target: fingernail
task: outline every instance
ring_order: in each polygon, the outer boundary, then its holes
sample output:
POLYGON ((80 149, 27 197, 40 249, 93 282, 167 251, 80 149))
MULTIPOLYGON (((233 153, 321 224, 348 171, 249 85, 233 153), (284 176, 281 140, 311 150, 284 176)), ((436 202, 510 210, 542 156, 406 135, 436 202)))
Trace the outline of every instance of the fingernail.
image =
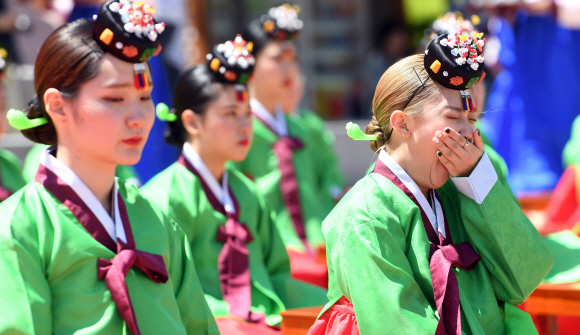
POLYGON ((447 127, 443 130, 447 133, 450 133, 450 129, 451 128, 447 127))
POLYGON ((436 136, 441 138, 443 136, 442 132, 438 131, 436 132, 436 136))
POLYGON ((442 156, 442 153, 439 151, 437 151, 437 155, 440 156, 442 156))
POLYGON ((433 141, 438 144, 440 143, 440 140, 436 137, 435 138, 434 136, 433 141))
POLYGON ((477 135, 480 136, 481 136, 480 131, 481 130, 477 129, 477 135))

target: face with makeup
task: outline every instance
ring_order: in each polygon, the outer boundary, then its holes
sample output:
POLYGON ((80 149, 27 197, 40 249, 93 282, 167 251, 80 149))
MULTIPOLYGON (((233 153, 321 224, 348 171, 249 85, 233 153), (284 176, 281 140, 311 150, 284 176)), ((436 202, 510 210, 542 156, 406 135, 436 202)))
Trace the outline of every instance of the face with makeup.
POLYGON ((396 141, 410 153, 405 161, 405 169, 422 190, 435 189, 444 185, 450 175, 456 177, 469 175, 481 157, 483 150, 481 139, 474 126, 479 111, 463 112, 460 92, 437 85, 438 93, 426 102, 421 113, 414 117, 398 112, 392 114, 391 123, 397 132, 396 141))
POLYGON ((296 80, 299 73, 294 44, 290 42, 269 41, 266 45, 258 54, 256 58, 256 62, 249 90, 250 94, 268 108, 278 105, 284 104, 285 97, 293 87, 293 81, 296 80))
POLYGON ((291 73, 292 80, 292 84, 289 88, 287 94, 282 97, 282 101, 281 105, 284 111, 291 114, 296 113, 300 103, 304 94, 304 79, 300 71, 299 66, 296 66, 295 69, 291 73))
POLYGON ((215 83, 211 86, 218 96, 206 106, 202 114, 197 114, 190 110, 185 110, 182 114, 183 125, 188 134, 189 141, 200 156, 206 161, 214 163, 224 164, 228 161, 239 161, 244 160, 250 148, 252 139, 252 113, 248 101, 240 101, 236 98, 238 94, 234 85, 215 83))
POLYGON ((134 83, 134 64, 123 61, 105 52, 100 61, 100 69, 97 76, 83 84, 74 98, 68 99, 62 96, 58 90, 52 88, 47 90, 44 95, 46 109, 53 121, 57 131, 59 148, 65 147, 76 159, 83 159, 89 162, 93 161, 113 164, 132 165, 139 161, 145 144, 154 121, 154 105, 151 99, 151 87, 146 90, 138 90, 134 83))

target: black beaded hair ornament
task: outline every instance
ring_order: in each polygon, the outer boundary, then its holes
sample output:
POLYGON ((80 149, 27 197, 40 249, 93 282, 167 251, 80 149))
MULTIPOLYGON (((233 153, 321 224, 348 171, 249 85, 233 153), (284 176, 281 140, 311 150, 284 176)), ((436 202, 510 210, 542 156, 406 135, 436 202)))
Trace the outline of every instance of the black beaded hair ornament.
MULTIPOLYGON (((211 53, 207 54, 208 66, 218 80, 223 83, 235 85, 236 95, 237 102, 244 102, 248 101, 248 95, 246 85, 251 78, 254 69, 255 59, 252 53, 253 44, 244 40, 241 35, 238 34, 235 39, 214 46, 211 53)), ((176 112, 163 103, 159 103, 156 107, 156 114, 159 119, 166 122, 175 122, 177 118, 176 112)))
POLYGON ((137 89, 149 89, 151 83, 147 75, 145 63, 152 57, 158 55, 162 48, 158 37, 165 30, 165 23, 156 21, 153 17, 155 10, 149 5, 142 1, 120 0, 109 0, 102 5, 98 13, 94 18, 95 20, 93 32, 94 37, 105 51, 122 60, 135 64, 135 85, 137 89))
POLYGON ((218 44, 212 48, 212 52, 207 55, 208 62, 211 69, 221 81, 228 83, 246 84, 250 78, 254 68, 255 63, 255 59, 252 53, 253 43, 245 41, 239 33, 233 41, 230 40, 224 43, 218 44))
POLYGON ((447 88, 455 90, 459 90, 462 97, 464 111, 468 112, 476 109, 468 90, 476 84, 484 79, 485 75, 484 68, 484 60, 483 47, 486 39, 482 39, 483 33, 473 32, 471 35, 458 33, 439 36, 430 43, 425 53, 424 64, 426 70, 431 78, 447 88))
POLYGON ((208 64, 210 68, 219 80, 226 83, 236 84, 237 98, 238 101, 248 101, 248 96, 245 85, 251 77, 255 63, 255 59, 252 53, 253 44, 244 40, 241 35, 238 34, 235 39, 214 46, 211 53, 207 55, 208 64))
POLYGON ((262 25, 262 29, 271 37, 280 41, 294 41, 298 39, 301 30, 303 26, 303 22, 299 19, 298 15, 300 12, 300 7, 297 5, 284 4, 280 6, 271 8, 268 13, 263 15, 260 19, 262 25))

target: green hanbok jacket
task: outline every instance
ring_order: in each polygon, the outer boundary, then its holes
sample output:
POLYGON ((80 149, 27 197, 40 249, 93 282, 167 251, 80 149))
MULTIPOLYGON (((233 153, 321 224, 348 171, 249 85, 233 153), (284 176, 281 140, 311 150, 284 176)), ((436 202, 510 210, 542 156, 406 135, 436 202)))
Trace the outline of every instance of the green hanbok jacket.
MULTIPOLYGON (((109 275, 115 272, 115 261, 127 256, 128 250, 119 251, 120 241, 117 246, 103 222, 103 214, 113 220, 84 184, 84 193, 77 193, 61 178, 57 188, 56 177, 47 172, 43 174, 39 171, 37 178, 0 205, 0 316, 0 334, 129 334, 129 329, 108 287, 109 275), (84 202, 78 194, 88 195, 95 201, 84 202), (94 208, 102 210, 100 218, 94 208), (89 202, 98 207, 86 207, 89 202)), ((178 226, 141 195, 134 186, 117 179, 115 193, 118 204, 113 206, 120 220, 115 220, 113 231, 122 229, 128 245, 133 242, 138 253, 155 255, 157 261, 161 260, 166 270, 166 282, 155 282, 135 264, 128 270, 125 280, 137 324, 142 334, 220 334, 207 304, 192 259, 192 255, 185 235, 178 226)), ((82 182, 69 170, 65 173, 77 186, 82 182)), ((165 275, 158 272, 148 272, 157 280, 165 275)))
MULTIPOLYGON (((296 139, 302 142, 304 148, 294 150, 292 156, 292 165, 298 188, 298 194, 300 209, 303 220, 305 235, 308 245, 314 248, 325 244, 324 237, 321 231, 321 223, 334 206, 335 201, 327 190, 321 184, 328 167, 319 160, 320 154, 317 150, 317 146, 310 142, 308 130, 293 118, 285 115, 282 111, 278 111, 277 119, 282 119, 286 129, 288 137, 296 139)), ((276 224, 285 246, 301 251, 305 251, 305 245, 298 235, 287 207, 283 198, 281 189, 282 175, 279 164, 279 160, 273 148, 284 136, 275 131, 256 115, 255 100, 251 100, 251 104, 255 117, 253 123, 254 136, 252 145, 245 160, 233 164, 236 168, 255 182, 260 193, 268 200, 268 205, 276 212, 276 224)))
POLYGON ((319 186, 322 191, 329 192, 330 196, 338 202, 344 193, 345 186, 345 177, 340 168, 340 162, 335 147, 335 137, 333 133, 328 130, 323 119, 319 115, 312 111, 302 108, 298 114, 291 114, 290 117, 307 129, 308 137, 307 142, 316 148, 315 149, 320 166, 326 166, 327 171, 320 176, 319 186))
MULTIPOLYGON (((266 314, 266 323, 273 325, 278 323, 282 320, 278 313, 288 308, 322 305, 326 302, 326 290, 292 279, 290 273, 290 263, 283 243, 273 222, 273 213, 267 208, 264 199, 250 180, 234 169, 228 168, 226 172, 227 187, 239 208, 239 222, 246 225, 253 238, 246 246, 249 254, 249 266, 251 285, 251 312, 266 314)), ((218 203, 208 184, 197 170, 203 169, 206 165, 196 170, 189 159, 185 152, 178 161, 156 176, 141 189, 144 195, 156 203, 168 215, 177 222, 186 233, 190 245, 197 272, 210 307, 215 317, 230 315, 230 307, 222 295, 218 265, 220 253, 224 247, 224 242, 217 241, 218 230, 226 224, 227 218, 222 205, 218 203), (188 170, 187 163, 194 171, 188 170)))
POLYGON ((329 301, 324 310, 328 309, 343 296, 353 303, 360 334, 435 334, 440 314, 436 306, 430 257, 434 244, 430 241, 427 227, 451 237, 454 245, 467 241, 480 258, 470 270, 461 270, 454 265, 451 269, 457 279, 461 326, 463 334, 537 334, 530 316, 517 308, 536 288, 553 265, 553 260, 540 235, 496 176, 486 153, 469 178, 453 178, 434 193, 431 204, 438 206, 433 210, 414 182, 383 149, 378 158, 395 173, 397 181, 404 180, 417 199, 424 198, 423 205, 418 205, 400 187, 380 173, 371 173, 358 182, 343 198, 323 223, 323 231, 326 237, 329 274, 329 301), (422 212, 436 212, 426 222, 422 216, 422 212))
POLYGON ((22 175, 21 170, 21 164, 18 158, 11 152, 5 149, 0 149, 0 187, 11 194, 15 192, 24 187, 26 183, 22 175))

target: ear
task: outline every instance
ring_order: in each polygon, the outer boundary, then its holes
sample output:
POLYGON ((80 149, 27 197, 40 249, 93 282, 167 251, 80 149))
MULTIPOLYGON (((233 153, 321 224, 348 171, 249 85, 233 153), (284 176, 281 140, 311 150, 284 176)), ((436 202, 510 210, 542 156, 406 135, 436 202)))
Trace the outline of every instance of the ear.
POLYGON ((411 133, 409 126, 410 117, 406 114, 401 111, 397 110, 391 114, 390 122, 392 128, 394 132, 401 136, 404 134, 406 135, 402 137, 409 138, 411 133))
POLYGON ((201 126, 201 116, 195 113, 191 109, 187 109, 181 113, 181 118, 182 122, 185 129, 190 136, 198 136, 200 132, 201 126))
POLYGON ((45 91, 43 98, 44 100, 45 109, 48 114, 53 121, 54 122, 66 123, 68 118, 67 108, 65 108, 66 102, 62 96, 59 90, 54 88, 50 88, 45 91))

